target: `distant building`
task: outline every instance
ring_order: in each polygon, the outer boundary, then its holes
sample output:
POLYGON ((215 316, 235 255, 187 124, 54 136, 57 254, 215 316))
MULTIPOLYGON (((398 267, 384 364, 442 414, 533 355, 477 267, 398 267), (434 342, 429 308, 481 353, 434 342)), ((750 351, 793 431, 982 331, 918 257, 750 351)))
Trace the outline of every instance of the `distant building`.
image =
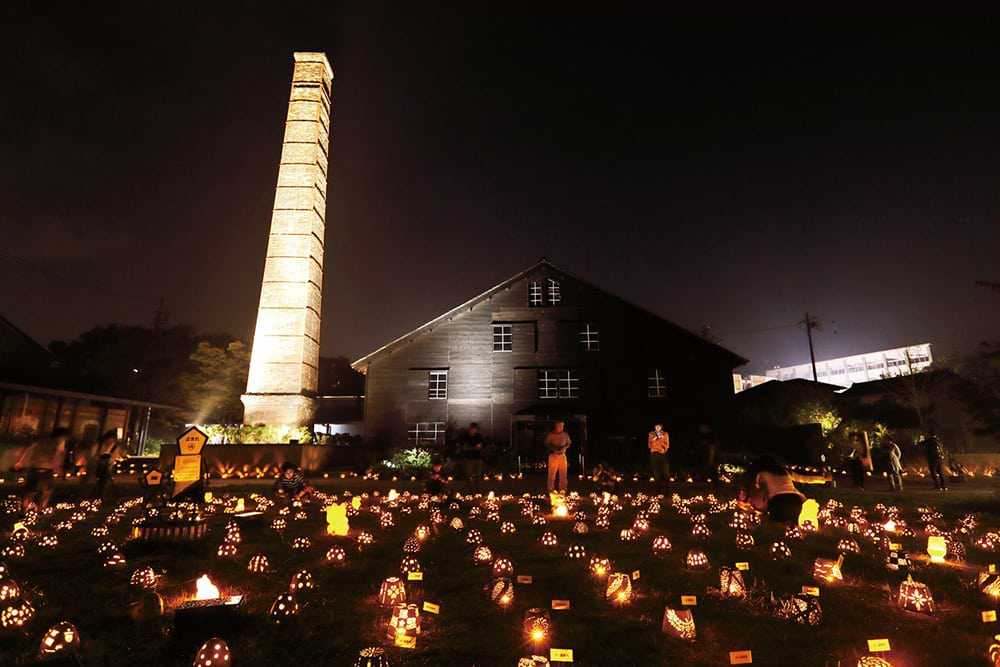
POLYGON ((745 375, 734 373, 733 376, 734 392, 739 393, 746 390, 777 379, 777 378, 753 374, 745 375))
POLYGON ((475 421, 486 439, 502 447, 509 445, 525 462, 544 461, 544 438, 556 420, 564 420, 575 445, 574 453, 588 451, 594 461, 642 457, 646 450, 645 435, 655 421, 662 421, 680 443, 711 432, 728 413, 733 393, 732 370, 747 360, 705 339, 570 275, 544 260, 353 363, 353 367, 367 375, 364 422, 365 440, 395 444, 442 445, 475 421))
MULTIPOLYGON (((867 382, 925 371, 933 361, 930 342, 910 346, 820 361, 816 362, 817 379, 822 382, 848 388, 853 384, 867 382)), ((781 380, 800 379, 813 380, 813 372, 811 364, 802 364, 794 366, 776 368, 765 371, 768 378, 781 380)))

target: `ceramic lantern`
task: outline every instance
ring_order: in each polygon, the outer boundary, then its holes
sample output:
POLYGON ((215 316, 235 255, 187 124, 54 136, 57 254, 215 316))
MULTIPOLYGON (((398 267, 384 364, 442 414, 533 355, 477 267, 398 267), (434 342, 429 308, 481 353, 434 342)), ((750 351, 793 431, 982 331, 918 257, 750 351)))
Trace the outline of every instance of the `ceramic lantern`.
POLYGON ((212 638, 207 641, 198 649, 193 663, 193 667, 228 667, 231 663, 231 655, 230 650, 225 641, 219 638, 212 638))
POLYGON ((696 627, 691 610, 677 610, 667 607, 663 615, 662 631, 666 634, 671 635, 684 640, 691 641, 696 638, 696 627))

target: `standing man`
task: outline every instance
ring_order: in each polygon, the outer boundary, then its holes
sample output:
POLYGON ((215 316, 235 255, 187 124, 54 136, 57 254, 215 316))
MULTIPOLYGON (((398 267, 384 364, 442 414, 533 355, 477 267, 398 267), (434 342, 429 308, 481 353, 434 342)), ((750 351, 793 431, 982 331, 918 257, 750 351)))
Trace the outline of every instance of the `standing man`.
POLYGON ((466 478, 466 485, 468 493, 479 493, 483 467, 483 440, 481 435, 478 431, 478 423, 472 422, 460 439, 461 453, 464 463, 464 470, 466 478))
POLYGON ((936 437, 935 430, 931 427, 920 443, 923 446, 931 476, 936 490, 947 490, 943 469, 943 463, 945 456, 943 446, 938 438, 936 437))
POLYGON ((565 425, 563 420, 555 421, 554 429, 546 435, 544 444, 548 452, 548 478, 547 487, 549 494, 557 489, 560 494, 566 494, 568 482, 567 477, 568 465, 566 452, 572 443, 568 433, 564 431, 565 425), (557 486, 556 479, 557 475, 560 476, 561 484, 557 486))
POLYGON ((894 441, 889 440, 887 445, 889 461, 889 468, 888 472, 891 491, 902 491, 902 481, 901 474, 902 470, 901 461, 901 451, 898 445, 894 441))
POLYGON ((68 429, 62 427, 54 429, 51 437, 35 441, 24 450, 14 466, 17 471, 27 467, 25 493, 22 504, 25 511, 34 504, 40 512, 47 507, 53 490, 55 473, 61 469, 65 462, 66 446, 69 435, 68 429), (38 502, 34 503, 37 495, 38 502))
POLYGON ((648 446, 650 454, 650 465, 656 486, 669 492, 669 468, 668 451, 670 447, 669 434, 663 430, 663 424, 657 423, 648 435, 648 446))
POLYGON ((96 448, 95 487, 91 497, 104 500, 109 486, 112 486, 112 469, 118 444, 115 431, 108 431, 99 440, 96 448))

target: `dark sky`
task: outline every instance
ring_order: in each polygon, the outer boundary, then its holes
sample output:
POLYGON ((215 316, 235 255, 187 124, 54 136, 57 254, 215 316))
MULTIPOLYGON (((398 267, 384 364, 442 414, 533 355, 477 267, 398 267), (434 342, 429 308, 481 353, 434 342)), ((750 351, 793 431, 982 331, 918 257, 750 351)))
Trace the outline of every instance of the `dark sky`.
POLYGON ((1000 301, 974 281, 1000 278, 1000 26, 995 19, 870 19, 562 15, 434 13, 434 3, 400 3, 401 10, 324 2, 297 5, 175 3, 141 4, 34 3, 36 15, 9 16, 0 34, 0 312, 41 341, 72 337, 92 326, 113 321, 149 324, 160 295, 173 320, 249 338, 252 334, 295 50, 326 50, 335 69, 322 351, 356 358, 546 256, 558 266, 696 331, 708 323, 754 370, 808 359, 804 333, 793 325, 807 309, 825 322, 815 341, 819 358, 929 340, 940 353, 960 352, 1000 332, 1000 301))

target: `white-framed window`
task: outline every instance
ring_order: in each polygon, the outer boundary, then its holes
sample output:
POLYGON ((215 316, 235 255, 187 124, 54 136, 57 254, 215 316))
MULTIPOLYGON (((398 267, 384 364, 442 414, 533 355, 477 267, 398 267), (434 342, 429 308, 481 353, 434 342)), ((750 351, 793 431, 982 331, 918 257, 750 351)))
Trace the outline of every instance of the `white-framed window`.
POLYGON ((589 351, 599 351, 600 347, 599 338, 599 330, 597 325, 592 323, 585 323, 581 326, 580 333, 580 342, 584 350, 589 351))
POLYGON ((493 324, 493 352, 506 351, 513 351, 512 340, 512 324, 493 324))
POLYGON ((648 397, 657 398, 665 397, 665 379, 661 369, 652 369, 649 374, 648 381, 648 397))
POLYGON ((538 375, 538 394, 540 399, 579 398, 580 382, 579 376, 573 370, 539 370, 538 375))
POLYGON ((418 422, 408 424, 408 441, 412 444, 418 445, 423 444, 443 444, 445 436, 445 422, 418 422))
POLYGON ((561 301, 561 287, 559 281, 549 278, 547 281, 547 289, 548 305, 554 306, 559 304, 561 301))
POLYGON ((434 400, 447 399, 448 370, 433 370, 429 371, 428 384, 428 398, 434 400))
POLYGON ((541 281, 531 281, 528 286, 528 303, 529 307, 540 307, 544 306, 543 288, 541 281))

